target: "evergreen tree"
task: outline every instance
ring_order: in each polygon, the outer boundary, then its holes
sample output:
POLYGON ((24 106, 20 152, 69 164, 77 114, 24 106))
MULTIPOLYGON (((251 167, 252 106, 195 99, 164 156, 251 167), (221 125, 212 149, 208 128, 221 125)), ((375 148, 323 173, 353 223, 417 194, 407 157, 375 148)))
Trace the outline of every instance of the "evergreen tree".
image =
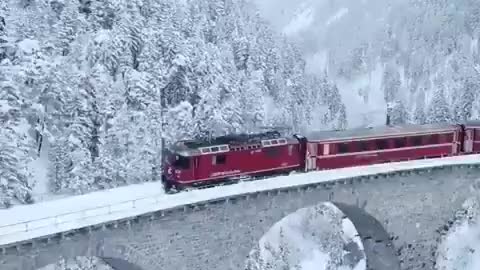
POLYGON ((393 103, 393 105, 391 109, 390 119, 390 123, 393 125, 400 125, 409 122, 409 118, 408 113, 405 107, 403 102, 401 100, 397 100, 397 101, 393 103))
POLYGON ((427 121, 427 117, 425 111, 425 99, 422 91, 416 98, 415 110, 414 110, 412 122, 418 124, 425 124, 427 121))
POLYGON ((182 139, 241 132, 254 132, 266 125, 284 126, 296 132, 310 128, 346 127, 346 109, 334 84, 323 80, 323 76, 306 75, 303 56, 295 44, 275 32, 259 14, 256 6, 248 1, 217 0, 177 2, 172 0, 152 1, 108 1, 26 1, 20 6, 16 0, 0 1, 0 115, 2 134, 0 156, 5 160, 0 170, 1 184, 0 193, 6 204, 12 203, 12 198, 28 203, 35 177, 29 173, 29 164, 32 158, 49 159, 48 177, 53 192, 82 192, 159 179, 163 138, 169 143, 182 139), (48 149, 48 157, 42 156, 42 149, 48 149), (318 107, 328 107, 327 112, 321 111, 318 107), (321 121, 324 112, 326 121, 321 121))
POLYGON ((446 101, 443 88, 439 88, 434 92, 434 96, 432 98, 431 102, 429 103, 427 117, 427 123, 438 123, 445 122, 447 123, 451 121, 451 116, 448 104, 446 101))
POLYGON ((456 121, 461 122, 472 119, 473 109, 473 105, 477 97, 477 89, 478 84, 475 84, 473 80, 467 80, 460 91, 459 96, 454 105, 453 112, 453 116, 456 121))

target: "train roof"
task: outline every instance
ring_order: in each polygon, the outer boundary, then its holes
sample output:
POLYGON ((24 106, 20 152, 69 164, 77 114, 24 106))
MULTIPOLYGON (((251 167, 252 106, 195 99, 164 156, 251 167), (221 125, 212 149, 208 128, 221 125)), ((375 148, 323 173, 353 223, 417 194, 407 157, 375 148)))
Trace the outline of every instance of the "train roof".
POLYGON ((480 120, 468 120, 470 121, 466 121, 464 124, 467 126, 480 126, 480 120))
POLYGON ((345 140, 355 138, 366 138, 383 137, 403 135, 408 135, 439 132, 454 130, 457 125, 449 124, 445 124, 434 124, 418 125, 410 124, 391 126, 380 126, 369 128, 360 128, 338 131, 316 131, 308 133, 305 137, 310 141, 320 141, 345 140))
POLYGON ((276 131, 269 131, 267 132, 251 134, 233 134, 215 137, 209 138, 201 138, 194 140, 187 140, 183 141, 183 142, 187 148, 194 149, 202 147, 206 147, 210 146, 227 144, 228 145, 234 145, 251 144, 260 143, 262 140, 277 139, 281 137, 280 133, 276 131))
POLYGON ((296 139, 292 138, 284 137, 277 131, 268 131, 268 132, 249 134, 234 134, 208 138, 202 138, 194 140, 185 140, 176 142, 171 148, 171 150, 181 155, 188 156, 226 152, 233 148, 252 145, 257 145, 265 147, 298 142, 296 139))

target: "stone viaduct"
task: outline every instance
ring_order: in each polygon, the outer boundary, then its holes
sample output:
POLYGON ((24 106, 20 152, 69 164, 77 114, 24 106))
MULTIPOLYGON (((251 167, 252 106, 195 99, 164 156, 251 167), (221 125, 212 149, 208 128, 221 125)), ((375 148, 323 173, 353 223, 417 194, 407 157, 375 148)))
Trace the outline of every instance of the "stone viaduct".
POLYGON ((72 258, 78 256, 97 256, 118 270, 134 269, 143 270, 206 270, 245 269, 245 263, 250 251, 261 237, 274 223, 295 210, 326 201, 337 203, 340 209, 352 220, 364 242, 369 269, 382 270, 375 263, 394 256, 400 266, 388 269, 433 269, 437 243, 443 230, 447 229, 449 222, 467 199, 477 196, 480 185, 480 165, 459 165, 425 169, 420 169, 381 175, 359 177, 341 181, 304 186, 300 188, 277 190, 252 194, 245 194, 237 197, 153 213, 146 215, 51 236, 18 245, 0 247, 0 270, 34 270, 56 262, 62 258, 72 258), (393 251, 381 248, 390 247, 393 251))

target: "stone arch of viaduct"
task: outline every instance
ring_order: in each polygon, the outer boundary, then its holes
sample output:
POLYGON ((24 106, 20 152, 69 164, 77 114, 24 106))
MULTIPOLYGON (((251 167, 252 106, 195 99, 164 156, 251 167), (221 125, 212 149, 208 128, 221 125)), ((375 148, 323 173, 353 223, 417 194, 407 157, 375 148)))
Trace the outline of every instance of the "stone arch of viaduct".
POLYGON ((70 258, 78 256, 99 256, 118 270, 123 267, 132 267, 127 269, 157 270, 162 269, 188 270, 193 269, 243 269, 248 253, 264 233, 278 220, 300 208, 311 206, 323 201, 333 201, 355 224, 365 243, 369 241, 378 246, 383 240, 392 240, 401 269, 434 269, 432 257, 440 236, 439 232, 466 200, 478 194, 480 166, 449 166, 437 168, 354 178, 333 183, 323 183, 296 188, 249 194, 167 211, 158 212, 124 221, 118 221, 96 227, 91 227, 44 239, 36 239, 21 246, 0 247, 0 270, 34 270, 55 262, 62 258, 70 258), (354 218, 361 213, 375 219, 369 221, 385 229, 385 233, 368 235, 373 227, 363 218, 354 218))

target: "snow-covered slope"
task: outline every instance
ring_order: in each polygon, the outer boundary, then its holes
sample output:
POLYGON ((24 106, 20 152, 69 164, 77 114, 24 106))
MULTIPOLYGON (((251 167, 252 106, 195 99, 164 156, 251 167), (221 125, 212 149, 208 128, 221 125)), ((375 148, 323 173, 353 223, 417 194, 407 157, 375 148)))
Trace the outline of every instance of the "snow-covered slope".
POLYGON ((383 124, 387 104, 402 104, 398 108, 400 116, 404 120, 420 122, 458 119, 479 117, 480 102, 479 87, 479 59, 478 46, 480 20, 477 14, 480 9, 480 2, 471 0, 455 1, 371 0, 354 1, 346 0, 302 0, 298 1, 280 0, 255 0, 261 8, 263 15, 276 26, 277 31, 284 33, 298 42, 306 59, 309 71, 318 74, 327 71, 330 78, 338 84, 343 100, 347 106, 349 125, 383 124))
MULTIPOLYGON (((335 51, 343 48, 347 49, 355 46, 355 33, 351 33, 354 26, 360 26, 352 20, 360 15, 355 9, 359 4, 352 3, 358 1, 328 1, 324 0, 316 1, 305 0, 301 1, 289 1, 257 0, 263 12, 264 16, 272 22, 278 31, 282 32, 299 43, 303 51, 307 64, 307 71, 318 74, 327 71, 337 84, 341 92, 343 101, 347 108, 347 118, 351 127, 355 126, 373 124, 384 124, 386 106, 381 88, 381 78, 383 74, 383 68, 381 64, 376 65, 367 73, 346 80, 334 75, 332 63, 342 61, 337 56, 335 51), (365 98, 367 94, 369 99, 365 98)), ((365 18, 371 18, 366 13, 365 18)))
POLYGON ((306 73, 303 59, 297 47, 274 31, 258 14, 258 10, 249 0, 231 1, 161 0, 161 5, 155 5, 145 11, 144 1, 117 0, 113 1, 23 1, 20 6, 17 0, 1 0, 0 8, 0 134, 0 208, 17 203, 31 203, 44 199, 46 190, 58 194, 77 194, 159 179, 163 141, 167 145, 178 140, 237 133, 258 132, 269 126, 283 127, 298 133, 312 125, 319 127, 344 126, 345 110, 336 90, 322 75, 316 76, 306 73))
POLYGON ((476 270, 480 269, 480 217, 479 212, 480 210, 478 198, 473 198, 464 204, 464 208, 466 211, 459 215, 438 248, 437 254, 437 266, 436 270, 476 270))

